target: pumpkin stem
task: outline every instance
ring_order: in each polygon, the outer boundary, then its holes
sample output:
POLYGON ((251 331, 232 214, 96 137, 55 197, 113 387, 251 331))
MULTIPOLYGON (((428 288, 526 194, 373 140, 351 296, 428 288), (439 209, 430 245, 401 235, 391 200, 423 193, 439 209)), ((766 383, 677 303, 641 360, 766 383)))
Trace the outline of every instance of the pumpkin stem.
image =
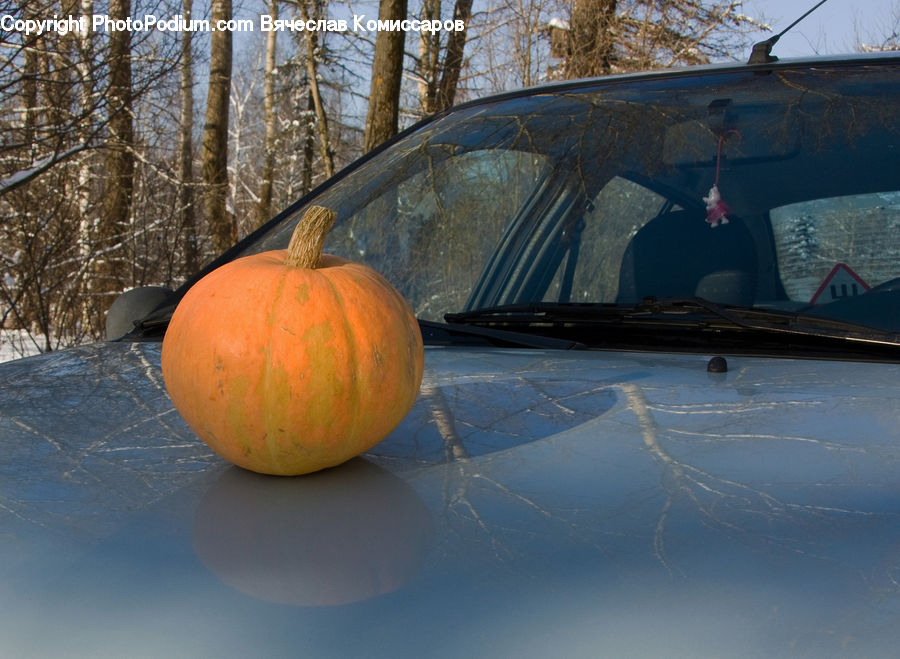
POLYGON ((285 265, 308 269, 313 269, 319 266, 324 242, 329 231, 336 220, 338 214, 330 209, 319 206, 312 206, 306 211, 293 232, 288 249, 288 255, 285 261, 285 265))

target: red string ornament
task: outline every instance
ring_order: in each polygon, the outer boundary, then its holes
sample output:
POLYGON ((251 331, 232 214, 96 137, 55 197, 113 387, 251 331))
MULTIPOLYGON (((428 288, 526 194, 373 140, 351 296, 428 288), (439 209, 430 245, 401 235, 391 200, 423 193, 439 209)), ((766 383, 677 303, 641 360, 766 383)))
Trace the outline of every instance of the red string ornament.
POLYGON ((717 151, 715 181, 708 194, 703 200, 706 204, 706 222, 710 224, 713 229, 721 224, 727 224, 729 221, 727 216, 732 212, 727 203, 722 199, 718 187, 721 166, 722 154, 722 148, 725 140, 729 134, 733 133, 742 138, 739 132, 735 130, 730 130, 719 136, 717 151))

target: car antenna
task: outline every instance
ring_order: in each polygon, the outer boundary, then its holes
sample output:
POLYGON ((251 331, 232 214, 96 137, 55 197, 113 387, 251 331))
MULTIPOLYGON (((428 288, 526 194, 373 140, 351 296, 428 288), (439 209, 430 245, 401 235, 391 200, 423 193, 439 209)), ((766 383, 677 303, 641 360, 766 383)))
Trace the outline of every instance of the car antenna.
POLYGON ((827 1, 828 0, 820 0, 819 2, 778 34, 753 45, 750 57, 747 63, 748 65, 769 63, 777 61, 778 57, 771 55, 772 49, 781 37, 827 1))

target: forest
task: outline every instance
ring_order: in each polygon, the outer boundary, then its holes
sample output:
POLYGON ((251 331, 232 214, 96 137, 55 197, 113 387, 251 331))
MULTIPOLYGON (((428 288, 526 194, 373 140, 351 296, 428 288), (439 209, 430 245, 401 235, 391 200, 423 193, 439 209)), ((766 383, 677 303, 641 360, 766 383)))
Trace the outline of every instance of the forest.
POLYGON ((767 28, 742 13, 741 0, 381 0, 377 2, 315 0, 0 0, 0 330, 18 333, 22 352, 47 351, 103 338, 105 312, 120 293, 136 286, 177 286, 214 257, 347 164, 421 118, 467 99, 543 82, 733 59, 767 28))

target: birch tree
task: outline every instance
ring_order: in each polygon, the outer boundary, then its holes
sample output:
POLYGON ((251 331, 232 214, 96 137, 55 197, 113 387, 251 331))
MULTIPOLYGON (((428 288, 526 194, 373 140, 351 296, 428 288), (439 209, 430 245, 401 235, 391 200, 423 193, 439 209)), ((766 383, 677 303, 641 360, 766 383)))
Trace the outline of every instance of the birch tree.
MULTIPOLYGON (((29 330, 43 351, 99 336, 103 329, 105 308, 120 291, 135 284, 135 214, 136 158, 149 162, 135 130, 137 103, 164 80, 176 61, 167 39, 154 40, 155 35, 103 29, 98 31, 50 30, 39 35, 13 31, 0 34, 4 58, 0 62, 0 278, 0 316, 5 324, 29 330)), ((157 0, 151 9, 139 0, 34 0, 23 5, 0 0, 0 12, 19 18, 44 19, 55 16, 108 14, 115 19, 160 10, 157 0)), ((156 250, 155 241, 145 232, 143 243, 156 250)))
MULTIPOLYGON (((180 34, 180 97, 178 148, 178 201, 179 223, 182 235, 184 272, 191 273, 197 271, 199 264, 199 252, 197 232, 196 214, 194 205, 193 146, 193 94, 194 84, 193 67, 194 63, 192 37, 192 31, 185 31, 180 34)), ((183 14, 186 21, 190 21, 193 13, 193 0, 183 0, 183 14)))
MULTIPOLYGON (((304 36, 306 73, 310 99, 316 118, 315 123, 319 139, 319 143, 322 165, 327 177, 333 176, 335 172, 334 157, 332 149, 329 123, 319 82, 319 74, 321 55, 318 31, 307 31, 304 36)), ((300 0, 298 5, 302 21, 317 20, 323 16, 324 6, 313 0, 300 0)))
MULTIPOLYGON (((109 96, 94 94, 89 70, 78 58, 83 55, 82 38, 74 33, 26 34, 12 32, 0 34, 0 44, 6 57, 0 64, 0 249, 0 309, 4 322, 29 330, 42 351, 58 346, 60 323, 70 326, 70 334, 83 332, 80 288, 86 274, 79 230, 80 210, 90 210, 82 194, 86 159, 78 160, 90 149, 98 148, 109 96)), ((21 7, 0 2, 0 11, 22 19, 41 19, 64 8, 51 2, 33 2, 21 7)))
MULTIPOLYGON (((260 179, 259 197, 257 211, 257 226, 264 224, 270 217, 272 213, 272 200, 277 132, 275 109, 275 77, 277 53, 277 32, 273 30, 267 34, 266 42, 264 80, 264 116, 265 134, 263 164, 260 179)), ((269 13, 275 19, 278 15, 278 0, 270 0, 269 13)))

